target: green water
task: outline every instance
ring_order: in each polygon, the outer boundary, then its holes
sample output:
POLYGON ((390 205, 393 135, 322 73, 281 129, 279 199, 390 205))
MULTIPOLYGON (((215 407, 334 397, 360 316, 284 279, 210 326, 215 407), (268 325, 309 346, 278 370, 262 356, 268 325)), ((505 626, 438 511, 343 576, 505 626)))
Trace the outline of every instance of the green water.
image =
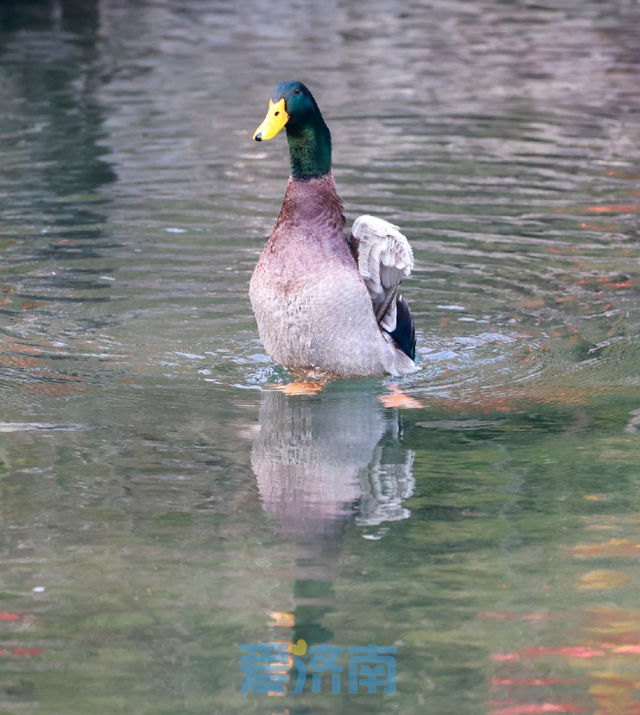
POLYGON ((630 715, 640 710, 640 245, 640 5, 623 0, 552 3, 455 2, 261 2, 62 0, 0 5, 0 711, 44 715, 173 713, 404 713, 508 715, 566 712, 630 715), (284 138, 258 145, 251 140, 276 82, 300 78, 312 88, 333 133, 336 179, 350 219, 371 212, 400 225, 414 246, 418 267, 402 289, 416 319, 420 372, 403 379, 339 380, 313 395, 289 395, 279 390, 294 378, 270 362, 261 348, 247 295, 250 274, 279 210, 289 169, 284 138), (305 691, 280 698, 242 692, 241 644, 298 641, 315 644, 396 646, 396 693, 349 694, 344 674, 341 694, 305 691))

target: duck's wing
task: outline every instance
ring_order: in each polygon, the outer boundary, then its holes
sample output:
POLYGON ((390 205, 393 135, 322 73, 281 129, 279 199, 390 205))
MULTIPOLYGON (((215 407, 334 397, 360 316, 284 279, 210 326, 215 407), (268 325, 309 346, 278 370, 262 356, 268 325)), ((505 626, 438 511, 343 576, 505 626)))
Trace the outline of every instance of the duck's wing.
POLYGON ((396 327, 396 297, 399 286, 403 278, 410 275, 414 264, 413 253, 409 242, 396 226, 380 218, 366 215, 358 217, 353 225, 349 243, 361 275, 369 292, 379 325, 390 334, 396 327))
POLYGON ((413 251, 406 237, 400 232, 398 227, 380 218, 365 215, 356 219, 352 228, 349 244, 371 298, 378 323, 381 328, 392 336, 400 348, 413 359, 415 352, 415 338, 413 322, 407 303, 397 291, 403 278, 411 274, 414 264, 413 251))

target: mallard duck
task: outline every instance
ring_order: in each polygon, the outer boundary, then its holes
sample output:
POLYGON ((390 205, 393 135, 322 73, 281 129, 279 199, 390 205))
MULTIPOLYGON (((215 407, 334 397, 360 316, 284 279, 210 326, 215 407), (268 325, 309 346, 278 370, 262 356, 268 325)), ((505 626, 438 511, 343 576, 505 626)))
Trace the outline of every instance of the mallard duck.
POLYGON ((290 151, 291 173, 280 214, 253 273, 250 285, 250 298, 266 353, 276 362, 287 368, 318 369, 344 376, 404 375, 415 371, 415 331, 409 307, 398 291, 402 278, 409 275, 413 266, 413 254, 408 241, 393 224, 371 216, 361 216, 354 223, 349 240, 344 235, 345 219, 331 169, 331 137, 314 97, 305 85, 297 81, 278 83, 269 104, 268 114, 253 136, 256 141, 272 139, 285 127, 290 151))

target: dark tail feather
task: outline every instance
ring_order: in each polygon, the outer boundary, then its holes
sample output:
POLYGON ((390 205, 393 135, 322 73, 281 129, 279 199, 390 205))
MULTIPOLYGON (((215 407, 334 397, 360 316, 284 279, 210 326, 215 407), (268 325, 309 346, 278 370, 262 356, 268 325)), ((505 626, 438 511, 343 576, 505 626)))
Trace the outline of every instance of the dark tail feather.
POLYGON ((415 360, 415 349, 416 343, 414 322, 408 305, 402 296, 398 295, 396 300, 397 312, 397 318, 396 329, 390 333, 397 347, 401 350, 413 360, 415 360))

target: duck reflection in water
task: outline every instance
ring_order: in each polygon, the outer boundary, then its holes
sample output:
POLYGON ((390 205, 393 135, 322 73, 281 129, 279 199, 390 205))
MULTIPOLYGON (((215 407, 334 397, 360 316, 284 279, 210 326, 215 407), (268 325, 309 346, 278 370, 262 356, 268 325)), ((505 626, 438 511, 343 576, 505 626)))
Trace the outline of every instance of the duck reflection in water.
MULTIPOLYGON (((343 382, 328 386, 321 394, 310 396, 290 396, 274 390, 263 391, 259 418, 259 432, 253 444, 251 462, 257 481, 264 509, 279 520, 282 533, 293 542, 295 613, 288 620, 294 628, 293 641, 303 638, 310 645, 331 642, 332 634, 322 625, 322 619, 334 606, 334 583, 342 541, 348 523, 352 518, 360 527, 375 527, 384 523, 408 518, 410 514, 402 502, 413 493, 414 483, 412 469, 414 454, 402 446, 400 420, 396 411, 384 410, 373 392, 367 392, 343 382)), ((370 528, 362 536, 373 536, 370 528)))

